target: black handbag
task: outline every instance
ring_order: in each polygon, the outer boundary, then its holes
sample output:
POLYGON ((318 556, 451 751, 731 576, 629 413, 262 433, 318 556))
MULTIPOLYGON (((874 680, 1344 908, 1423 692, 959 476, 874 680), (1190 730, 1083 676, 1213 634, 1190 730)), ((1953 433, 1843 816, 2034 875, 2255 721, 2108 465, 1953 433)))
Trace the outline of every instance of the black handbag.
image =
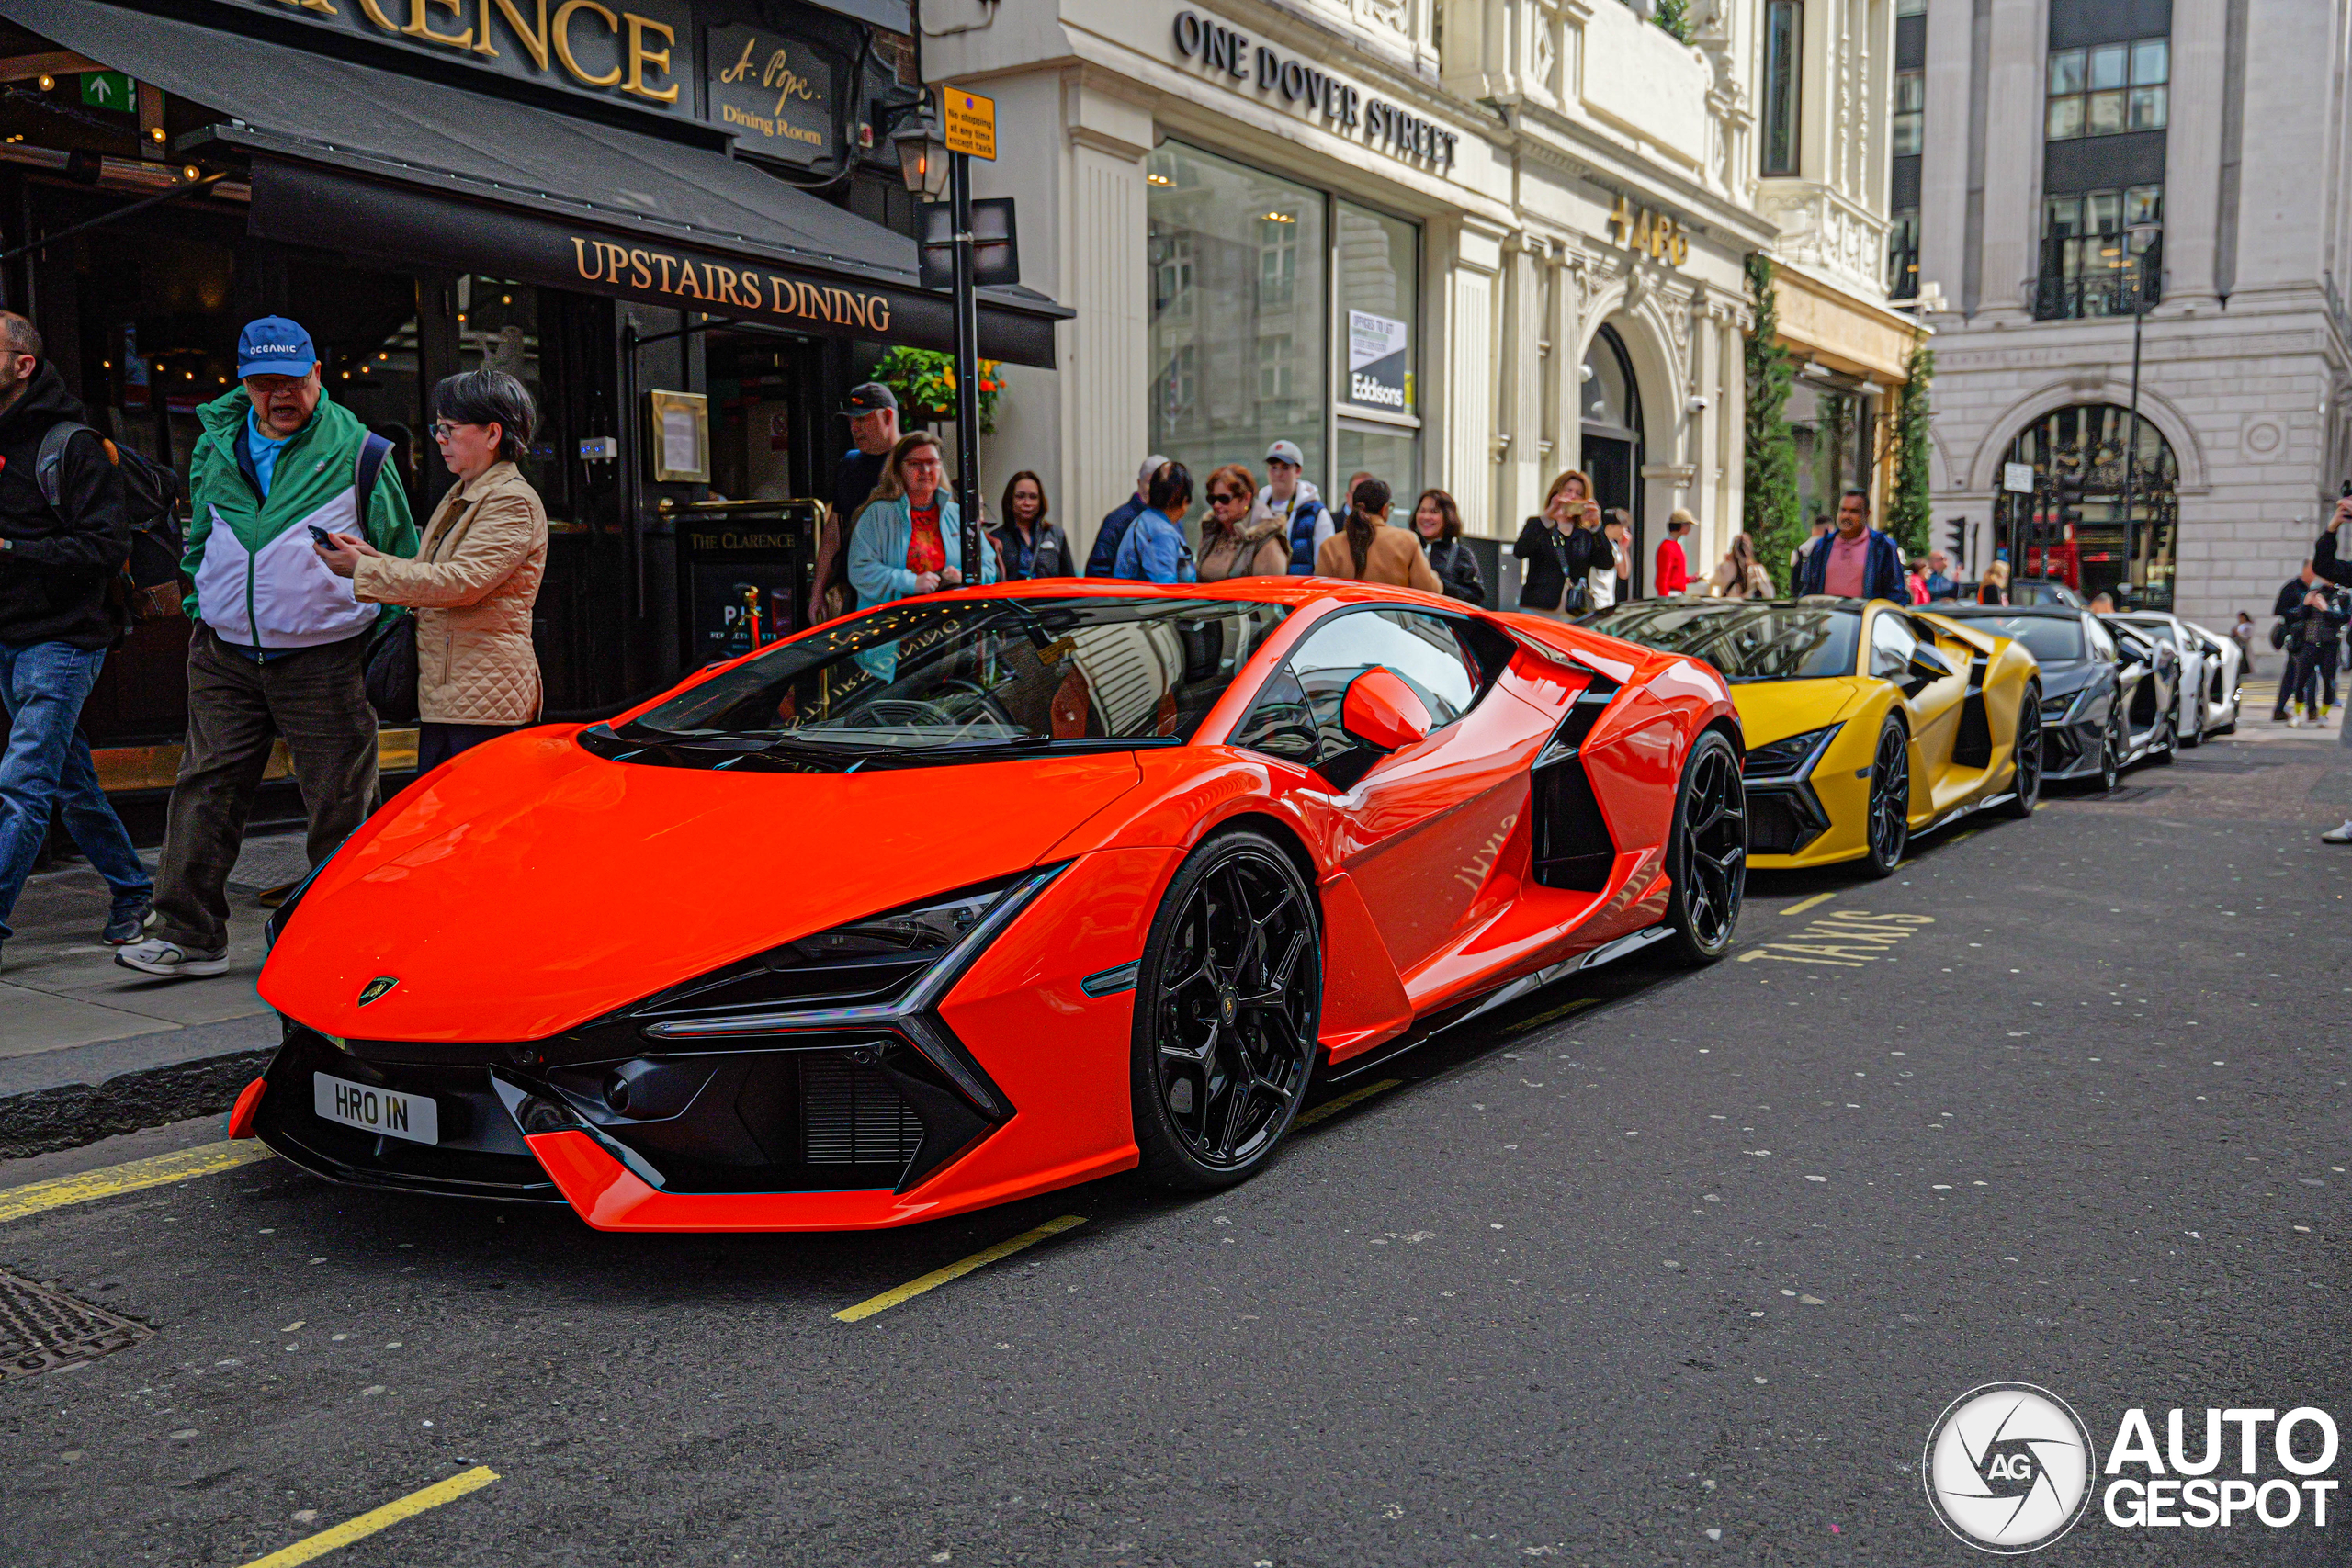
POLYGON ((367 651, 365 681, 367 698, 382 722, 402 725, 417 722, 419 711, 419 669, 416 618, 411 614, 386 613, 367 651))

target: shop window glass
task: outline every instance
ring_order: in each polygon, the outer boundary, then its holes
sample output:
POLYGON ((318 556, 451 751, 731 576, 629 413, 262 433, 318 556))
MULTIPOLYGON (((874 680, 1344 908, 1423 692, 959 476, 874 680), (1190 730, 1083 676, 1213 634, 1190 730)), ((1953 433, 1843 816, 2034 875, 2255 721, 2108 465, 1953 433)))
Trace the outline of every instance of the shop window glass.
POLYGON ((1224 462, 1241 461, 1259 473, 1266 447, 1273 439, 1290 438, 1303 449, 1307 478, 1327 488, 1331 312, 1327 279, 1330 248, 1326 197, 1317 190, 1172 141, 1162 145, 1147 162, 1148 246, 1154 284, 1149 328, 1151 448, 1184 462, 1198 479, 1224 462))
POLYGON ((1338 280, 1345 338, 1346 375, 1340 385, 1342 401, 1399 413, 1415 412, 1419 312, 1419 225, 1341 201, 1338 207, 1338 280))
POLYGON ((1597 335, 1585 355, 1582 386, 1582 423, 1623 431, 1634 428, 1634 421, 1628 382, 1618 355, 1601 335, 1597 335))
MULTIPOLYGON (((1392 487, 1392 523, 1401 523, 1408 518, 1420 488, 1417 433, 1408 429, 1341 421, 1337 431, 1337 460, 1333 466, 1333 479, 1341 486, 1351 474, 1367 471, 1392 487)), ((1475 527, 1477 519, 1464 519, 1475 527)))
POLYGON ((2146 304, 2157 301, 2161 280, 2162 184, 2146 185, 2052 196, 2045 197, 2041 265, 2036 309, 2042 320, 2132 313, 2137 288, 2147 288, 2146 304))
POLYGON ((1887 286, 1890 297, 1897 299, 1916 298, 1918 290, 1919 210, 1913 208, 1896 210, 1892 216, 1888 244, 1887 286))
POLYGON ((1766 175, 1790 175, 1798 173, 1803 7, 1800 0, 1768 0, 1765 14, 1761 160, 1761 173, 1766 175))
POLYGON ((1924 70, 1900 71, 1895 75, 1894 110, 1892 119, 1892 152, 1896 156, 1917 154, 1923 151, 1924 70))

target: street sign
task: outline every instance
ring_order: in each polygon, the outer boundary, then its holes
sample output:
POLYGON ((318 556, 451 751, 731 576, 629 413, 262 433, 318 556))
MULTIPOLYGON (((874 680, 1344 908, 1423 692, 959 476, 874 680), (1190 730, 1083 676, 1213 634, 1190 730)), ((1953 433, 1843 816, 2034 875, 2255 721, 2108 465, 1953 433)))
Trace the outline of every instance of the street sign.
POLYGON ((944 142, 949 151, 992 161, 996 159, 996 105, 993 99, 959 89, 942 89, 944 142))
POLYGON ((79 79, 80 101, 84 106, 129 113, 136 108, 131 79, 122 72, 102 71, 83 73, 79 79))
POLYGON ((2004 464, 2003 489, 2007 491, 2023 494, 2031 494, 2035 489, 2033 467, 2029 464, 2010 462, 2004 464))

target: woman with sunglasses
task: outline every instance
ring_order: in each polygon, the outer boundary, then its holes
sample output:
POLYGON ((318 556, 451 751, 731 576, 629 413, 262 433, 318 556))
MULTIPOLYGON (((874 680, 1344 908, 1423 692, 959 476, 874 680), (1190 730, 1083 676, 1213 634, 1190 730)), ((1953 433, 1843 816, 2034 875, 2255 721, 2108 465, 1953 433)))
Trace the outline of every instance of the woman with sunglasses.
POLYGON ((1229 464, 1214 470, 1206 483, 1208 512, 1202 525, 1202 546, 1197 563, 1198 581, 1206 582, 1243 577, 1287 575, 1291 551, 1283 518, 1269 515, 1252 524, 1250 515, 1256 492, 1255 478, 1240 464, 1229 464))
POLYGON ((548 525, 541 498, 515 466, 526 452, 537 415, 529 390, 507 373, 485 368, 445 378, 435 389, 433 436, 456 483, 441 499, 413 560, 386 556, 356 536, 332 534, 332 547, 313 547, 332 572, 351 579, 357 600, 416 608, 420 773, 481 743, 537 721, 543 689, 532 638, 532 617, 548 553, 548 525))

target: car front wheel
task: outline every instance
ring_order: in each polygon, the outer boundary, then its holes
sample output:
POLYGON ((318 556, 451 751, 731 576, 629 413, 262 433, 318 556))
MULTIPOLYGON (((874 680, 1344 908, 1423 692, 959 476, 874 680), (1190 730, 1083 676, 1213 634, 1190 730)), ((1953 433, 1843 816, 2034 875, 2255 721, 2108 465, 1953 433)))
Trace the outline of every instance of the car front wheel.
POLYGON ((1322 984, 1319 919, 1311 890, 1291 858, 1272 840, 1251 830, 1233 830, 1208 839, 1181 866, 1151 926, 1138 976, 1132 1052, 1131 1090, 1140 1176, 1158 1186, 1181 1190, 1219 1189, 1244 1179, 1264 1165, 1290 1127, 1308 1083, 1317 1046, 1322 984))
POLYGON ((1690 967, 1713 964, 1729 951, 1744 900, 1747 844, 1747 826, 1741 760, 1730 741, 1719 730, 1702 732, 1686 761, 1668 852, 1671 882, 1668 923, 1672 931, 1671 953, 1679 961, 1690 967))
POLYGON ((2041 723, 2041 703, 2039 688, 2029 686, 2024 694, 2016 729, 2013 754, 2012 793, 2003 808, 2009 817, 2019 819, 2030 818, 2038 803, 2041 781, 2043 742, 2041 723))
POLYGON ((1883 728, 1871 770, 1868 802, 1867 849, 1862 869, 1874 879, 1891 875, 1901 863, 1907 846, 1910 786, 1907 739, 1901 724, 1890 716, 1883 728))

